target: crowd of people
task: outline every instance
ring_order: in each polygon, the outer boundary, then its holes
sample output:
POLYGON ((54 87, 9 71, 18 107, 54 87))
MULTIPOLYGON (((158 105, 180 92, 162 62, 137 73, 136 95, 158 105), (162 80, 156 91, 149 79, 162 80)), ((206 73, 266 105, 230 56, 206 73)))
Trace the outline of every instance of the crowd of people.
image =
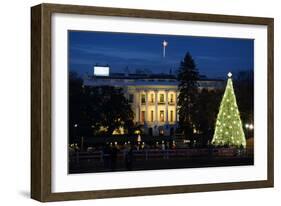
POLYGON ((116 169, 118 152, 123 152, 124 156, 124 160, 125 166, 127 170, 132 170, 134 161, 135 161, 134 152, 135 151, 145 150, 150 149, 156 149, 160 150, 175 149, 176 147, 175 142, 168 142, 162 141, 160 145, 157 141, 155 144, 145 144, 145 142, 138 142, 135 144, 131 144, 130 142, 126 142, 123 144, 118 144, 117 142, 113 143, 107 143, 104 147, 103 145, 102 151, 104 166, 105 168, 109 168, 113 171, 116 169))

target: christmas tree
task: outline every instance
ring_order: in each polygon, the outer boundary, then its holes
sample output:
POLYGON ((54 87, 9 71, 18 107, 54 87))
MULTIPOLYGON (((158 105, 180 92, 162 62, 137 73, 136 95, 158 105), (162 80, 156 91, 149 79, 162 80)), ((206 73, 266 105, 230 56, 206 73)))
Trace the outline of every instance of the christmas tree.
POLYGON ((233 87, 232 77, 231 79, 232 74, 228 72, 228 79, 224 95, 220 106, 219 111, 216 122, 215 131, 212 142, 213 145, 218 146, 223 146, 228 145, 226 146, 242 147, 246 148, 246 142, 245 137, 239 112, 233 87))

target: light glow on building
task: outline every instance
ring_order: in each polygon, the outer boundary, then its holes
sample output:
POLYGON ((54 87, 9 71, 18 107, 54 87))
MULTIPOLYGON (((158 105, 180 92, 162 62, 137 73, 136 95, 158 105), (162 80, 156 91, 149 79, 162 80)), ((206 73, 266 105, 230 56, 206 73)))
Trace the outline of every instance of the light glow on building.
POLYGON ((94 76, 109 76, 109 74, 110 68, 107 66, 94 66, 94 76))

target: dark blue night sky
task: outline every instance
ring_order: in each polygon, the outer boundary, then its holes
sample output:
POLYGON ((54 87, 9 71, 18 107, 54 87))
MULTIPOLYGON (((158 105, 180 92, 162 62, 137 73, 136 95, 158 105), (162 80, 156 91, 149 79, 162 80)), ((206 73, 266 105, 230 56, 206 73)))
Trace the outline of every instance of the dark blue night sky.
POLYGON ((229 71, 235 73, 241 70, 252 70, 254 66, 254 40, 250 39, 219 38, 199 37, 186 36, 141 34, 119 33, 99 32, 69 31, 69 69, 76 72, 81 75, 88 73, 93 73, 93 66, 97 64, 100 65, 109 65, 112 72, 124 72, 127 68, 132 74, 137 69, 150 71, 153 73, 167 73, 176 71, 186 52, 190 52, 195 61, 200 74, 205 75, 210 78, 224 78, 229 71), (162 50, 162 43, 165 39, 168 43, 166 50, 166 57, 163 59, 162 50))

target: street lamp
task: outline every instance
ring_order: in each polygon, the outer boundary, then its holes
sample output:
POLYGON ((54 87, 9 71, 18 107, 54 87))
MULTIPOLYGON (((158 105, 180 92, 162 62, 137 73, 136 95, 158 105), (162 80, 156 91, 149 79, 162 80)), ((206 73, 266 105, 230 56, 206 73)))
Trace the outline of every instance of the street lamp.
POLYGON ((252 124, 245 124, 246 131, 247 133, 248 138, 249 137, 249 133, 251 129, 252 131, 254 129, 254 125, 252 124))
POLYGON ((250 130, 253 130, 254 128, 253 124, 250 124, 249 127, 250 130))

